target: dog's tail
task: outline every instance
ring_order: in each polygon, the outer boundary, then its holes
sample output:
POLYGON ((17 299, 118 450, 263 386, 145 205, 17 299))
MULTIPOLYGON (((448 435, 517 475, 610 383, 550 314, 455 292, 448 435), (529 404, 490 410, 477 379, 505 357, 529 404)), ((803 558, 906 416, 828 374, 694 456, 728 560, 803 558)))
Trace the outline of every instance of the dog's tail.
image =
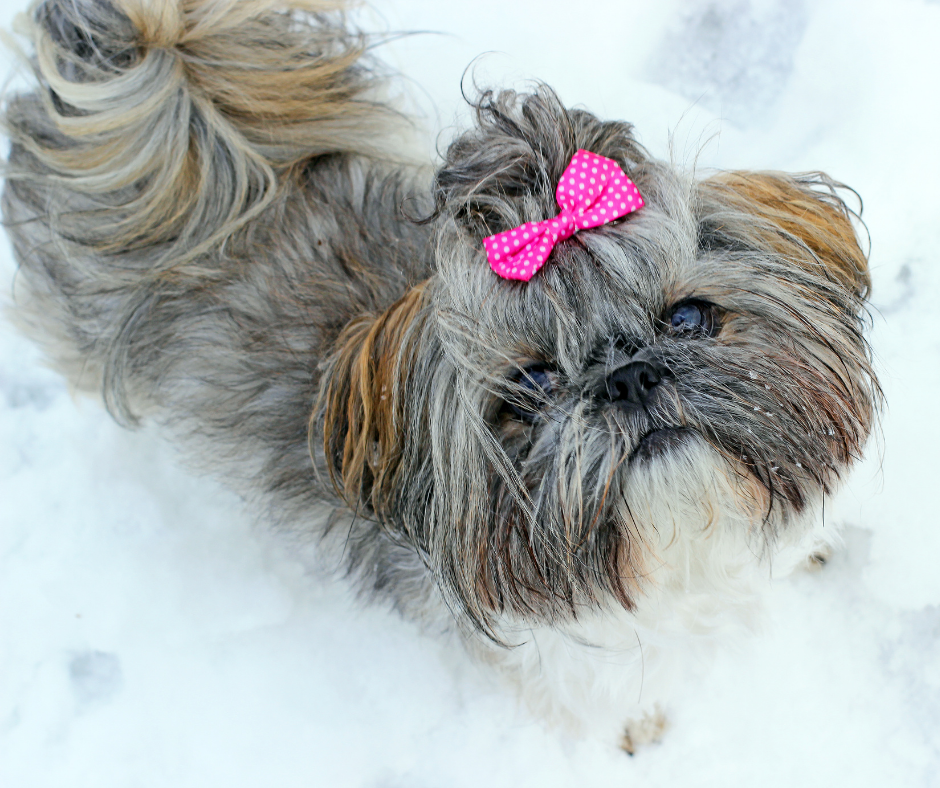
MULTIPOLYGON (((196 341, 191 330, 164 337, 173 325, 209 310, 212 298, 225 305, 221 289, 238 277, 248 278, 272 256, 281 260, 279 288, 291 294, 283 262, 289 255, 320 255, 320 284, 292 297, 317 303, 330 280, 348 276, 324 250, 335 248, 330 233, 343 226, 330 211, 362 212, 364 173, 394 144, 401 117, 379 99, 386 81, 368 54, 368 40, 346 26, 341 0, 44 0, 25 21, 36 55, 30 60, 39 88, 7 99, 3 121, 11 142, 3 201, 4 220, 22 270, 16 282, 14 317, 79 389, 101 391, 112 414, 128 424, 136 420, 133 389, 150 391, 156 383, 136 384, 140 369, 168 368, 166 342, 183 359, 184 345, 196 341), (270 225, 295 236, 284 251, 259 238, 270 225)), ((329 337, 316 338, 307 327, 315 355, 329 337)), ((348 319, 361 307, 343 304, 348 319)), ((352 253, 357 258, 374 259, 370 252, 352 253)), ((371 222, 381 232, 384 217, 371 222)), ((268 303, 257 292, 254 304, 268 303)))
POLYGON ((343 3, 337 0, 47 0, 36 7, 30 27, 36 54, 34 68, 44 91, 9 102, 6 121, 15 151, 8 177, 19 190, 28 181, 45 213, 55 218, 59 236, 78 239, 102 255, 138 248, 159 249, 149 268, 171 269, 192 260, 262 211, 276 193, 279 176, 294 165, 323 153, 371 151, 382 134, 375 132, 376 118, 390 113, 372 99, 373 71, 358 65, 365 46, 362 38, 351 34, 334 14, 343 3))

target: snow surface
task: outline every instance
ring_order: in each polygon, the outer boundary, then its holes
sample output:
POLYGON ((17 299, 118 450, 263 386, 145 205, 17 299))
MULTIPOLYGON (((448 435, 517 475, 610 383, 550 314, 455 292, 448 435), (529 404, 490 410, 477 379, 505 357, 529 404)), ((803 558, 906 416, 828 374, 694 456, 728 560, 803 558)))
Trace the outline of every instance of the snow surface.
MULTIPOLYGON (((567 102, 635 121, 640 139, 656 154, 697 166, 828 171, 864 196, 874 282, 873 343, 888 405, 881 436, 832 508, 829 517, 847 524, 845 548, 825 571, 776 584, 762 633, 722 653, 707 678, 673 709, 666 739, 631 758, 598 742, 573 739, 534 720, 491 675, 471 664, 454 644, 422 633, 385 610, 359 607, 341 583, 311 575, 295 551, 244 515, 236 496, 184 470, 156 434, 121 431, 92 400, 76 401, 30 345, 4 325, 0 334, 0 779, 2 788, 169 786, 363 786, 375 788, 450 786, 939 786, 940 780, 940 538, 936 510, 940 421, 935 410, 940 383, 938 183, 940 179, 940 4, 923 0, 689 0, 564 2, 385 0, 362 17, 381 30, 435 31, 388 44, 383 55, 413 81, 414 101, 444 141, 463 116, 459 86, 467 65, 483 52, 466 80, 505 86, 535 76, 553 85, 567 102)), ((15 269, 4 246, 0 264, 7 294, 15 269)), ((16 9, 6 2, 0 14, 6 24, 16 9)))

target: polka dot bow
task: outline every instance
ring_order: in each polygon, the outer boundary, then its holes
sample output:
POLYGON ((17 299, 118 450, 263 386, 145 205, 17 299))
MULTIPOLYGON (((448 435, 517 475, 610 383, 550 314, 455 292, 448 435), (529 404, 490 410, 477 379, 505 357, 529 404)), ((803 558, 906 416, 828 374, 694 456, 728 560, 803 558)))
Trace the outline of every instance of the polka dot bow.
POLYGON ((645 204, 637 188, 615 161, 580 149, 574 156, 564 172, 556 190, 556 199, 561 211, 555 218, 539 222, 530 222, 502 233, 485 238, 483 244, 493 271, 505 279, 528 281, 545 263, 555 245, 580 230, 600 226, 637 210, 645 204))

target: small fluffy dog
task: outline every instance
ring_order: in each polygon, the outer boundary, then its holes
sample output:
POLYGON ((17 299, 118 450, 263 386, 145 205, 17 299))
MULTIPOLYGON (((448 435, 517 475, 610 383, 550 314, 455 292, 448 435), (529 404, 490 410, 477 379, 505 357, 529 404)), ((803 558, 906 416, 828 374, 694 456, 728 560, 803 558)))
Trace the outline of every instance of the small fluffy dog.
POLYGON ((838 185, 822 173, 723 172, 700 178, 650 157, 625 124, 564 107, 551 90, 483 92, 475 102, 475 125, 453 141, 436 173, 405 161, 401 118, 381 97, 385 81, 362 36, 347 27, 339 0, 45 0, 31 15, 36 91, 8 99, 4 121, 12 142, 2 209, 21 269, 16 288, 16 316, 78 389, 98 392, 119 422, 158 422, 276 523, 313 535, 338 557, 366 596, 385 600, 416 621, 454 626, 477 656, 502 666, 540 711, 591 726, 628 725, 626 749, 657 734, 663 722, 655 708, 714 637, 750 618, 770 574, 793 568, 834 535, 822 529, 821 506, 862 451, 881 399, 863 330, 870 275, 838 185), (601 157, 640 190, 643 208, 552 239, 544 266, 527 281, 497 276, 482 241, 560 215, 555 192, 579 150, 601 157))

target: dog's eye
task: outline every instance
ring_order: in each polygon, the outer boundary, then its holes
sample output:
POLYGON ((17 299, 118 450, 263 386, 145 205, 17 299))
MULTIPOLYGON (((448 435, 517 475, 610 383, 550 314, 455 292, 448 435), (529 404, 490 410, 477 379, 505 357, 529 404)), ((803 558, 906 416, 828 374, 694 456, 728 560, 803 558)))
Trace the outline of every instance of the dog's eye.
POLYGON ((555 387, 555 374, 550 368, 543 365, 534 365, 524 369, 514 378, 512 387, 505 401, 505 410, 514 416, 528 422, 534 421, 539 412, 545 407, 555 387))
POLYGON ((674 306, 668 314, 665 321, 668 327, 673 333, 693 337, 714 336, 717 332, 718 324, 715 314, 715 308, 710 304, 699 301, 686 301, 674 306))

